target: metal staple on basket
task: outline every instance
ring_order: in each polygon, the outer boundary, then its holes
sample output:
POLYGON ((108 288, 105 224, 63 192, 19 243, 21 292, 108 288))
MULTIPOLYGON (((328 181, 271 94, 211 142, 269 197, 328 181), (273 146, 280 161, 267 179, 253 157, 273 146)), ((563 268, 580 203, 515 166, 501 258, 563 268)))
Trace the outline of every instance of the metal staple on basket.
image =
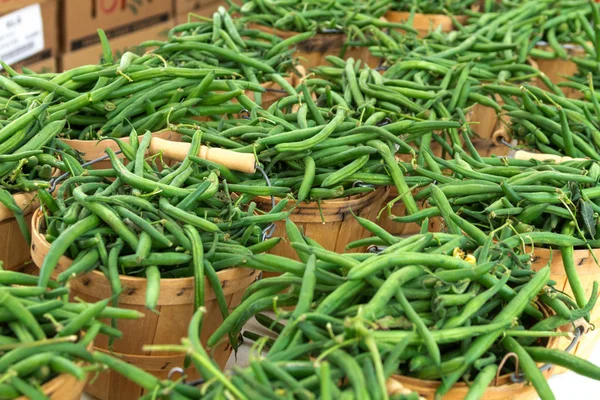
MULTIPOLYGON (((265 228, 262 232, 262 239, 263 241, 269 238, 271 238, 274 232, 275 228, 275 224, 271 223, 270 225, 265 228)), ((268 176, 262 167, 258 165, 256 165, 256 169, 262 174, 266 181, 268 187, 271 187, 272 185, 268 176)), ((271 202, 272 208, 275 208, 275 199, 274 195, 271 195, 271 202)))
MULTIPOLYGON (((185 371, 180 367, 173 367, 169 372, 167 376, 168 379, 171 380, 174 374, 175 375, 177 373, 181 374, 183 376, 185 375, 185 371)), ((183 382, 185 383, 185 379, 183 382)))
POLYGON ((499 142, 509 148, 514 150, 518 148, 517 147, 508 142, 503 138, 501 138, 500 137, 499 142))

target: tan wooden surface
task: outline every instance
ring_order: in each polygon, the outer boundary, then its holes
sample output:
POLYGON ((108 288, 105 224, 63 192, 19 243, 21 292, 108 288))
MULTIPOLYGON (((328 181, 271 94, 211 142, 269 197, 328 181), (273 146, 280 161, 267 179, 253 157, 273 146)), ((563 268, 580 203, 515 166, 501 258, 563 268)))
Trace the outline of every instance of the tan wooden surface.
MULTIPOLYGON (((193 278, 161 279, 160 293, 156 313, 145 308, 146 286, 146 279, 126 276, 120 276, 123 292, 119 297, 119 307, 136 310, 144 314, 143 318, 136 320, 118 320, 118 329, 123 332, 123 337, 114 341, 114 351, 121 354, 124 358, 158 376, 165 378, 169 371, 176 366, 182 367, 184 355, 166 352, 144 352, 142 346, 152 344, 179 344, 182 337, 187 337, 189 323, 195 310, 193 304, 194 289, 193 278)), ((114 400, 137 398, 142 394, 142 389, 113 372, 102 373, 85 391, 98 398, 114 400), (136 397, 130 397, 134 392, 136 397)), ((258 276, 257 271, 249 268, 231 268, 217 272, 229 308, 232 309, 239 304, 244 291, 258 276)), ((70 281, 71 296, 90 302, 96 302, 110 297, 111 293, 110 285, 102 273, 93 271, 70 281)), ((208 280, 205 279, 205 305, 207 312, 204 318, 201 340, 203 344, 223 320, 215 295, 208 280)), ((31 257, 39 268, 50 249, 50 245, 41 233, 39 228, 43 221, 43 214, 39 210, 33 215, 31 257)), ((210 350, 220 367, 224 367, 231 351, 228 342, 210 350)), ((62 256, 54 272, 54 276, 68 268, 73 261, 67 257, 62 256)), ((94 344, 97 350, 108 351, 108 339, 100 335, 94 344)))
MULTIPOLYGON (((574 75, 577 71, 577 66, 574 62, 560 58, 552 59, 544 59, 539 58, 535 59, 538 65, 538 69, 546 75, 555 84, 568 81, 565 76, 574 75)), ((569 57, 580 57, 585 55, 585 51, 581 47, 574 45, 565 46, 569 57)), ((568 98, 582 98, 582 93, 574 89, 566 88, 562 88, 563 91, 568 98)), ((536 85, 544 89, 549 89, 539 79, 536 85)), ((552 51, 551 47, 547 46, 540 46, 539 49, 552 51)))
MULTIPOLYGON (((81 381, 70 375, 66 374, 61 374, 42 386, 44 394, 51 400, 79 400, 86 384, 86 380, 81 381)), ((20 397, 16 400, 26 400, 26 397, 20 397)))
MULTIPOLYGON (((375 221, 383 201, 387 196, 388 189, 382 187, 365 195, 353 196, 348 199, 325 200, 320 202, 320 208, 317 202, 302 203, 292 210, 290 218, 305 235, 318 242, 326 249, 340 253, 345 252, 346 245, 353 241, 370 235, 357 221, 351 213, 375 221)), ((285 229, 285 221, 280 221, 275 224, 276 228, 272 236, 284 238, 270 253, 298 260, 297 254, 289 244, 285 229)), ((271 210, 271 198, 262 196, 254 199, 259 209, 266 211, 271 210)), ((262 274, 268 276, 273 274, 262 274)))
MULTIPOLYGON (((472 142, 475 148, 481 157, 490 157, 494 156, 501 157, 507 156, 511 152, 511 148, 501 143, 499 143, 491 139, 474 139, 472 142)), ((516 142, 510 141, 508 142, 512 144, 516 144, 516 142)))
MULTIPOLYGON (((455 30, 452 19, 448 15, 434 14, 425 14, 415 13, 412 26, 418 31, 418 37, 426 37, 430 31, 441 27, 442 32, 450 32, 455 30)), ((402 23, 406 23, 410 17, 411 12, 393 11, 388 11, 383 18, 391 22, 402 23)), ((465 16, 455 16, 457 21, 462 24, 466 23, 467 17, 465 16)))
MULTIPOLYGON (((35 209, 39 206, 39 201, 37 197, 37 192, 21 192, 13 195, 13 198, 18 206, 22 210, 24 214, 32 214, 35 209)), ((0 222, 10 219, 14 219, 14 213, 1 203, 0 205, 0 222)))
MULTIPOLYGON (((469 113, 472 121, 471 129, 477 134, 480 139, 491 139, 494 133, 495 132, 509 122, 509 117, 505 116, 499 117, 495 110, 491 107, 487 107, 481 104, 477 103, 474 104, 469 113)), ((494 99, 501 107, 504 103, 500 96, 496 95, 495 94, 494 99)))

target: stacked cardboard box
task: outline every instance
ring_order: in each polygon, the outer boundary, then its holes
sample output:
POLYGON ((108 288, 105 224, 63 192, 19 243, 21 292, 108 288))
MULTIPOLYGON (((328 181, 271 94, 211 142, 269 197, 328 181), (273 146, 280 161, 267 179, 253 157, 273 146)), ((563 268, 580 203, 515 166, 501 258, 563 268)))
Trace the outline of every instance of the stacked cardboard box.
POLYGON ((17 69, 24 66, 37 72, 56 72, 56 58, 58 50, 58 0, 0 0, 0 59, 13 67, 17 69))
POLYGON ((144 41, 164 38, 168 30, 174 25, 173 10, 171 2, 167 0, 64 0, 61 14, 62 24, 61 42, 63 51, 61 58, 61 69, 68 69, 87 64, 96 64, 101 58, 102 50, 97 33, 97 28, 102 28, 108 37, 114 54, 118 56, 127 51, 136 51, 135 46, 144 41))
POLYGON ((227 7, 226 1, 222 0, 0 0, 0 59, 15 67, 25 66, 38 72, 52 71, 69 69, 83 65, 99 63, 103 54, 97 31, 101 27, 108 37, 113 53, 117 57, 127 51, 143 51, 135 46, 145 41, 164 39, 168 30, 177 23, 187 23, 189 13, 210 17, 221 6, 227 7))

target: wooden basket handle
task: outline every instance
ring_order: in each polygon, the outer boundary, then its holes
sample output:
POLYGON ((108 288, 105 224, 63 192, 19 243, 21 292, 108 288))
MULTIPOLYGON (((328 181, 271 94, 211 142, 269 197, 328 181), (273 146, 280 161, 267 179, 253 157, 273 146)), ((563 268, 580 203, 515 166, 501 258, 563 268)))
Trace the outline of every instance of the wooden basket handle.
POLYGON ((535 153, 519 150, 514 153, 514 158, 520 160, 527 160, 534 159, 540 161, 553 161, 558 164, 564 162, 573 160, 584 161, 587 159, 581 158, 573 158, 566 156, 561 156, 549 154, 539 153, 535 153))
MULTIPOLYGON (((231 170, 247 173, 254 173, 256 170, 254 155, 250 153, 239 153, 229 150, 217 148, 212 148, 205 146, 201 146, 198 157, 220 164, 231 170)), ((154 154, 163 153, 166 158, 176 161, 183 161, 190 151, 191 144, 183 142, 175 142, 155 137, 151 141, 149 148, 149 153, 154 154)))

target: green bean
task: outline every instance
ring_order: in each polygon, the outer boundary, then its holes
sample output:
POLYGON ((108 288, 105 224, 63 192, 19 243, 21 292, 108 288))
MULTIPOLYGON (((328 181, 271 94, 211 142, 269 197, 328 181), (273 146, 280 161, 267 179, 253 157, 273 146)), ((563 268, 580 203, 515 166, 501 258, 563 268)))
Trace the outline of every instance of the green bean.
POLYGON ((541 399, 553 399, 555 398, 545 378, 529 354, 516 340, 508 336, 503 339, 502 343, 506 350, 517 354, 519 361, 519 365, 531 383, 535 388, 541 399))
POLYGON ((479 399, 483 396, 486 389, 492 382, 497 373, 498 366, 493 364, 487 366, 477 375, 470 388, 465 400, 474 400, 479 399))

